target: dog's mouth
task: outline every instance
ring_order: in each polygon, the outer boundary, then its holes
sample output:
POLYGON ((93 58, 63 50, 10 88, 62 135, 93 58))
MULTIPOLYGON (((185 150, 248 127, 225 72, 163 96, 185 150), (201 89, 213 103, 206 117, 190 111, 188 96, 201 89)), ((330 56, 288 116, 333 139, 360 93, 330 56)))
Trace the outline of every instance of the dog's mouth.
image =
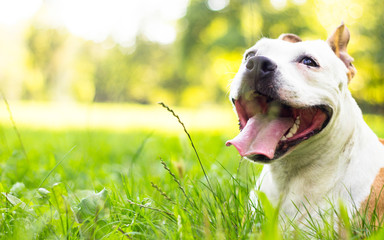
POLYGON ((254 161, 267 162, 281 157, 303 141, 306 140, 322 131, 327 125, 332 115, 332 111, 329 107, 322 105, 299 108, 292 107, 280 101, 253 91, 238 99, 233 101, 239 118, 240 132, 234 139, 227 141, 226 146, 234 145, 240 154, 240 155, 254 161))

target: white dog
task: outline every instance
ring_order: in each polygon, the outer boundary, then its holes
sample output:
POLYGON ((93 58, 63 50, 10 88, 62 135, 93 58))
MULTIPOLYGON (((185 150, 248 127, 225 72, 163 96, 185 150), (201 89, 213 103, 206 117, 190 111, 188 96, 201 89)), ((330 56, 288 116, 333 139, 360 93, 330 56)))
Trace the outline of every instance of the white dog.
POLYGON ((315 215, 315 209, 325 207, 329 201, 343 200, 350 212, 367 208, 371 214, 374 208, 380 214, 384 213, 384 194, 379 198, 384 182, 384 147, 376 136, 363 120, 362 113, 348 89, 348 83, 357 71, 352 64, 353 59, 346 53, 350 35, 347 28, 342 23, 327 40, 303 41, 295 34, 283 34, 277 39, 261 39, 255 45, 245 52, 243 62, 231 85, 230 97, 239 118, 241 133, 226 143, 235 146, 241 156, 253 161, 265 164, 256 187, 266 194, 270 201, 281 206, 284 213, 292 217, 299 212, 307 212, 303 208, 303 204, 310 204, 315 215))

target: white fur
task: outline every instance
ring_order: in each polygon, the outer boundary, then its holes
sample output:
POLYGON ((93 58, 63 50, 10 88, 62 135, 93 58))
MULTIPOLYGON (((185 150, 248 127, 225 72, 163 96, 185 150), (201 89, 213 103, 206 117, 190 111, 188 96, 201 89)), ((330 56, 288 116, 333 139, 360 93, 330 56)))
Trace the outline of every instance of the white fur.
MULTIPOLYGON (((329 199, 336 204, 340 198, 346 203, 349 211, 355 211, 369 195, 371 186, 380 169, 384 166, 384 148, 376 136, 363 120, 362 113, 348 89, 347 69, 343 63, 334 53, 326 42, 318 40, 293 43, 275 39, 262 39, 248 51, 258 50, 256 55, 266 56, 278 65, 278 70, 282 73, 278 80, 281 85, 280 96, 295 107, 303 107, 320 104, 329 106, 333 111, 333 115, 327 127, 318 134, 302 142, 289 152, 279 159, 265 165, 255 188, 265 192, 268 198, 276 205, 280 202, 282 211, 290 217, 296 216, 298 210, 295 205, 304 213, 303 203, 314 207, 309 209, 315 215, 317 207, 326 208, 329 199), (304 53, 317 59, 320 69, 311 69, 294 61, 297 56, 304 53)), ((243 76, 245 65, 244 61, 231 86, 230 98, 237 99, 251 88, 243 76)))

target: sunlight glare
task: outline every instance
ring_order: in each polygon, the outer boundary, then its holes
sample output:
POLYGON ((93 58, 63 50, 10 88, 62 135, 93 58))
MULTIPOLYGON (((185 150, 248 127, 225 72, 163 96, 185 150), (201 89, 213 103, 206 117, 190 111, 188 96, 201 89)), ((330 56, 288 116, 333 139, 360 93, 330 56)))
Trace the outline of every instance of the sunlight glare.
POLYGON ((320 22, 326 29, 333 29, 335 25, 339 23, 344 22, 350 26, 359 21, 362 16, 364 11, 363 6, 359 4, 357 0, 356 1, 344 0, 337 1, 329 0, 322 0, 317 3, 316 11, 320 22))
POLYGON ((10 1, 4 0, 0 0, 0 23, 6 25, 13 25, 32 17, 41 6, 42 2, 42 0, 14 0, 10 1))
POLYGON ((297 5, 302 5, 306 3, 306 0, 293 0, 293 2, 297 5))
POLYGON ((133 1, 119 0, 59 0, 59 5, 57 8, 60 17, 63 23, 68 29, 72 33, 83 38, 99 42, 104 41, 109 35, 117 42, 123 45, 131 45, 135 40, 137 34, 143 33, 149 40, 164 43, 169 43, 174 41, 176 33, 174 22, 185 14, 188 0, 166 0, 162 1, 152 0, 133 1))
POLYGON ((207 3, 208 7, 213 11, 219 11, 223 9, 229 4, 229 0, 208 0, 207 3))
MULTIPOLYGON (((62 26, 67 27, 68 31, 75 35, 85 39, 97 42, 102 42, 110 37, 116 42, 124 46, 133 46, 138 34, 144 34, 149 40, 165 44, 173 42, 176 37, 176 21, 185 15, 189 0, 142 0, 138 1, 116 0, 56 0, 52 1, 32 0, 14 0, 12 1, 0 0, 0 24, 5 25, 13 25, 23 21, 33 20, 32 19, 40 9, 44 10, 39 12, 40 16, 37 18, 45 24, 49 25, 55 28, 62 26)), ((221 0, 227 3, 228 0, 221 0)))
POLYGON ((272 0, 270 1, 273 6, 276 10, 282 10, 287 4, 287 0, 272 0))
POLYGON ((154 42, 158 42, 164 44, 168 44, 173 42, 176 38, 176 33, 177 35, 175 28, 169 24, 159 23, 154 22, 152 23, 147 25, 144 31, 145 36, 151 41, 154 42))

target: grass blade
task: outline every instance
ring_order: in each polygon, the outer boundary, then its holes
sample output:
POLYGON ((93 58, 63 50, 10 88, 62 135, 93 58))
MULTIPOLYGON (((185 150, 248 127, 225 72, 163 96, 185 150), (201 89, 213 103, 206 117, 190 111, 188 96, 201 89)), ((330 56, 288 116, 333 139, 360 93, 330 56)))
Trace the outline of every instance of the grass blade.
POLYGON ((8 114, 9 112, 9 117, 12 124, 14 130, 16 134, 19 141, 20 146, 24 155, 26 159, 26 163, 27 167, 26 171, 27 171, 29 166, 30 166, 29 162, 29 158, 23 143, 20 133, 17 128, 15 120, 14 120, 12 112, 9 104, 3 92, 1 92, 2 97, 5 104, 7 108, 8 114))
POLYGON ((162 102, 159 103, 159 104, 170 112, 176 118, 183 128, 183 129, 187 136, 192 147, 197 158, 204 175, 205 178, 211 191, 213 191, 213 190, 208 177, 203 166, 199 155, 195 147, 192 139, 184 124, 181 120, 179 116, 170 108, 165 104, 162 102))

